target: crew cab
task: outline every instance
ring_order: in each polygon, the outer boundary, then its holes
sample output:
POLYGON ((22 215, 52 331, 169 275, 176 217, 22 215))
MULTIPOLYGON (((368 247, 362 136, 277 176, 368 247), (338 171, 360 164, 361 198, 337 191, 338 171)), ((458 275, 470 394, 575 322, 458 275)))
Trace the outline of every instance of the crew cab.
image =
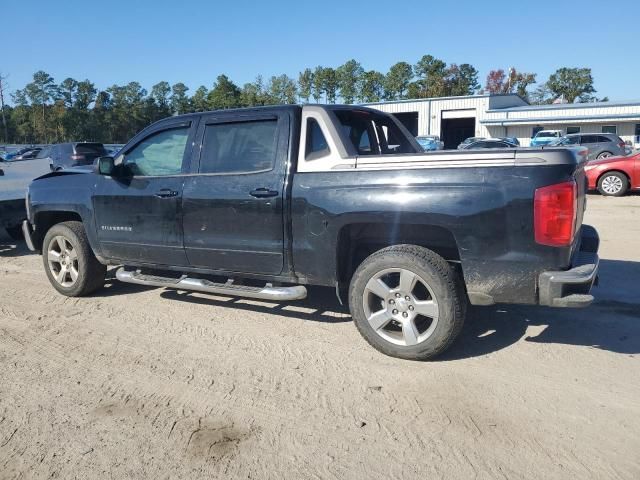
POLYGON ((594 229, 581 223, 586 202, 585 149, 571 148, 466 150, 426 153, 395 117, 366 107, 305 105, 229 110, 190 114, 163 119, 138 134, 114 157, 99 157, 93 172, 69 171, 53 172, 33 181, 28 192, 28 220, 22 226, 30 248, 42 253, 44 269, 53 287, 67 296, 88 295, 103 286, 107 265, 119 266, 115 276, 123 282, 290 302, 305 298, 308 284, 335 288, 340 300, 348 303, 356 327, 371 345, 388 355, 421 361, 446 351, 461 330, 467 306, 500 303, 536 304, 559 307, 584 307, 593 301, 590 291, 598 272, 598 236, 594 229))

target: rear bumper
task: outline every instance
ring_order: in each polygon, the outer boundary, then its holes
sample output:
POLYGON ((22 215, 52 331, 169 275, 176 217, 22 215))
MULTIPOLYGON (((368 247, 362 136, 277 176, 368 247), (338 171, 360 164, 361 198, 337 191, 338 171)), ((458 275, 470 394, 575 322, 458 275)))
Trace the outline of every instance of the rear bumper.
POLYGON ((589 306, 593 302, 594 298, 590 293, 592 287, 597 281, 599 259, 598 255, 599 243, 599 237, 596 230, 592 226, 582 225, 580 249, 574 257, 571 269, 563 271, 549 271, 541 273, 538 280, 539 294, 539 304, 554 307, 568 307, 577 308, 589 306))

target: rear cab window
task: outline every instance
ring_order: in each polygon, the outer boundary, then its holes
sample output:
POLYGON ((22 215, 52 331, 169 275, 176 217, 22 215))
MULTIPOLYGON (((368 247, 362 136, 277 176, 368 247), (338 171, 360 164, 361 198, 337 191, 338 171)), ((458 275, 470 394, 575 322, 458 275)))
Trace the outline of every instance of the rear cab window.
POLYGON ((423 151, 411 143, 404 133, 390 117, 363 110, 333 110, 339 122, 344 138, 349 141, 359 156, 374 155, 385 155, 418 153, 423 151))

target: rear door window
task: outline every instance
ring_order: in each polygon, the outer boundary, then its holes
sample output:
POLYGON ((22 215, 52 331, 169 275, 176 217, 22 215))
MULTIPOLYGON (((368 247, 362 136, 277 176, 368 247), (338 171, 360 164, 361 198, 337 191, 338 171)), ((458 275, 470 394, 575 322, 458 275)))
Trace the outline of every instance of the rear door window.
POLYGON ((598 141, 598 137, 595 135, 582 135, 581 140, 581 144, 590 144, 597 143, 598 141))
MULTIPOLYGON (((268 171, 273 169, 275 164, 278 130, 277 119, 267 119, 208 124, 205 128, 200 167, 200 173, 252 173, 268 171)), ((316 146, 321 147, 321 142, 316 146)))

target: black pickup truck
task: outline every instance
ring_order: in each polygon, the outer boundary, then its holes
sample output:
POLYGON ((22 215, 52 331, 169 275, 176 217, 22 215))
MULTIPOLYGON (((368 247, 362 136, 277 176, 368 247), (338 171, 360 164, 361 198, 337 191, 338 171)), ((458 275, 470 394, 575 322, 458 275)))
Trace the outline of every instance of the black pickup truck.
POLYGON ((563 307, 588 306, 594 298, 588 293, 597 277, 599 240, 595 229, 582 225, 586 186, 584 168, 586 151, 575 148, 470 150, 424 153, 409 132, 392 116, 366 107, 333 106, 287 106, 218 111, 177 116, 155 123, 134 137, 115 158, 99 157, 93 172, 63 171, 48 174, 32 182, 28 194, 28 221, 22 226, 30 248, 42 252, 44 268, 52 285, 65 296, 87 295, 103 286, 107 265, 120 265, 115 275, 123 282, 282 301, 304 299, 307 285, 331 286, 349 306, 355 324, 368 343, 386 354, 409 359, 427 359, 444 351, 455 340, 463 324, 467 304, 521 303, 563 307))

